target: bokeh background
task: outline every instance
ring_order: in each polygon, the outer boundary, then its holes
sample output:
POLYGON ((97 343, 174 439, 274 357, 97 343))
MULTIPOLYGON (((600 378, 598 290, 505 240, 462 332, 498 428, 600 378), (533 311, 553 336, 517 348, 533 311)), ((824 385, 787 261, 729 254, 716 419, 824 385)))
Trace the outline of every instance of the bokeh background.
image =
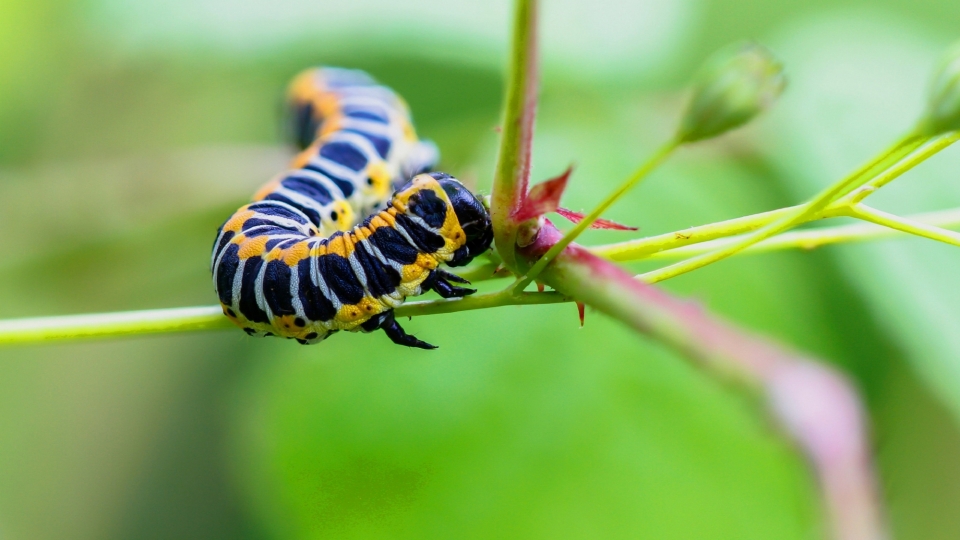
MULTIPOLYGON (((754 400, 708 378, 673 353, 590 311, 581 330, 573 305, 515 307, 415 319, 404 326, 441 349, 430 352, 395 347, 382 335, 340 335, 314 348, 230 331, 0 348, 0 539, 243 538, 522 538, 809 539, 822 537, 816 487, 800 453, 775 431, 754 400)), ((444 169, 489 191, 510 12, 506 0, 351 0, 1 0, 0 5, 0 318, 212 304, 207 257, 216 226, 288 160, 279 114, 284 84, 301 68, 320 63, 365 68, 409 99, 421 134, 440 144, 444 169)), ((791 86, 774 112, 752 127, 683 152, 609 213, 652 234, 795 203, 854 167, 908 129, 922 108, 925 83, 939 53, 960 27, 960 7, 951 0, 597 0, 544 0, 544 79, 533 176, 541 180, 577 163, 565 206, 589 209, 671 131, 682 105, 684 82, 708 53, 732 41, 755 37, 785 59, 791 86)), ((826 359, 850 374, 868 403, 886 507, 897 539, 960 538, 960 251, 920 238, 733 259, 664 284, 736 321, 826 359)), ((960 206, 960 151, 951 148, 877 195, 876 206, 898 213, 960 206)), ((625 240, 624 233, 590 232, 586 242, 625 240)))

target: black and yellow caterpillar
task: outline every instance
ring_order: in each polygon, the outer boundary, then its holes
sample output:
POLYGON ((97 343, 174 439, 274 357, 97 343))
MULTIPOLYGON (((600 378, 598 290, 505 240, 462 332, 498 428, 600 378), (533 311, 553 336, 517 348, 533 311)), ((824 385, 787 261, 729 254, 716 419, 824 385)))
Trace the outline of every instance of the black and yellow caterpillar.
POLYGON ((254 202, 240 208, 219 229, 212 256, 213 282, 225 315, 251 335, 271 335, 297 339, 300 343, 315 343, 340 330, 372 332, 380 327, 395 344, 431 349, 435 347, 403 332, 392 313, 408 297, 434 290, 443 297, 461 297, 476 291, 452 284, 467 281, 438 267, 442 264, 462 266, 489 248, 493 238, 489 214, 482 202, 456 179, 442 172, 428 173, 438 156, 432 143, 418 140, 406 105, 400 97, 362 72, 335 68, 314 68, 295 77, 289 91, 293 141, 303 150, 293 161, 293 169, 270 182, 254 196, 254 202))

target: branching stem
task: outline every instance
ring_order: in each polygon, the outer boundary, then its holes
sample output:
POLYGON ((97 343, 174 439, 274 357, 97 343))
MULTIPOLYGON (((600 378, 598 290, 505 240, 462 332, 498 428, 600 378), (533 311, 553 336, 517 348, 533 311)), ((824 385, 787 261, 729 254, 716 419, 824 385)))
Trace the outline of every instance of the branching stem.
POLYGON ((848 208, 847 212, 849 216, 914 235, 923 237, 960 247, 960 233, 955 232, 907 218, 898 216, 884 212, 862 204, 859 204, 848 208))
POLYGON ((792 210, 784 216, 752 233, 723 248, 656 270, 640 275, 640 279, 649 283, 654 283, 675 277, 726 258, 748 247, 791 228, 816 218, 831 203, 875 178, 878 174, 926 142, 925 138, 912 134, 903 138, 856 171, 823 190, 810 201, 792 210))
MULTIPOLYGON (((842 243, 849 243, 902 236, 902 231, 869 223, 857 223, 847 225, 786 232, 747 248, 740 254, 752 254, 791 249, 811 250, 826 245, 842 243)), ((737 239, 729 238, 721 238, 698 244, 681 247, 651 254, 646 258, 650 260, 669 260, 684 259, 698 254, 710 252, 733 243, 737 239)), ((919 214, 905 219, 925 225, 943 228, 960 228, 960 207, 949 210, 919 214)))
POLYGON ((582 220, 574 227, 565 233, 562 239, 550 248, 548 252, 542 257, 520 278, 509 288, 516 293, 523 291, 543 270, 564 249, 595 222, 608 208, 647 177, 654 169, 665 161, 680 145, 681 141, 674 138, 663 145, 644 163, 614 191, 610 194, 582 220))

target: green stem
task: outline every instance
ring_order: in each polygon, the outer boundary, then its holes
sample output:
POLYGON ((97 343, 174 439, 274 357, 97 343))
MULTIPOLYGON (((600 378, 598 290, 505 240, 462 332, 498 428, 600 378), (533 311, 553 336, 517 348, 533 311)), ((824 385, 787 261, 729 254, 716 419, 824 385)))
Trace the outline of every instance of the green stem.
POLYGON ((526 191, 536 102, 537 84, 536 24, 537 4, 536 0, 518 0, 514 11, 511 49, 502 121, 502 131, 490 205, 496 247, 508 268, 515 268, 515 246, 518 225, 512 217, 526 191))
POLYGON ((960 139, 960 131, 940 135, 928 140, 916 151, 907 156, 869 182, 861 188, 850 193, 838 202, 842 204, 851 205, 858 203, 868 196, 903 174, 960 139))
POLYGON ((663 145, 644 163, 613 192, 609 195, 583 219, 570 230, 539 259, 510 289, 517 293, 523 291, 543 270, 564 249, 595 222, 607 209, 625 194, 636 186, 669 157, 682 143, 676 139, 672 139, 663 145))
MULTIPOLYGON (((683 247, 753 231, 799 210, 803 204, 785 208, 699 226, 650 237, 599 246, 591 247, 591 251, 607 259, 625 262, 653 258, 674 258, 677 253, 707 253, 700 249, 678 250, 683 247), (658 255, 671 250, 672 255, 658 255)), ((812 217, 807 221, 844 215, 845 209, 861 200, 959 139, 960 133, 954 132, 935 138, 915 152, 897 162, 861 188, 853 191, 831 204, 819 214, 812 217)), ((729 246, 733 243, 728 241, 709 244, 713 246, 729 246)))
MULTIPOLYGON (((870 240, 903 236, 903 232, 870 223, 858 223, 847 225, 817 228, 808 230, 786 232, 754 245, 744 250, 741 254, 752 254, 791 249, 811 250, 826 245, 857 242, 870 240)), ((668 260, 683 259, 703 253, 707 253, 728 245, 737 240, 732 238, 723 238, 702 243, 654 253, 648 256, 647 260, 668 260)), ((937 212, 933 212, 911 216, 907 219, 927 225, 944 228, 960 228, 960 208, 937 212)))
POLYGON ((960 234, 934 226, 884 212, 859 203, 859 205, 848 208, 847 215, 856 218, 910 234, 927 238, 960 247, 960 234))
MULTIPOLYGON (((704 225, 645 238, 612 244, 589 247, 592 252, 609 260, 627 262, 659 257, 661 253, 677 251, 681 248, 754 231, 800 209, 803 205, 798 205, 704 225)), ((838 202, 833 204, 814 216, 808 221, 843 216, 847 206, 838 202)))
POLYGON ((506 277, 498 275, 498 272, 501 268, 501 263, 493 262, 487 262, 482 264, 473 266, 463 269, 457 269, 454 273, 472 283, 488 280, 497 277, 506 277))
POLYGON ((517 295, 510 294, 504 290, 491 293, 472 295, 467 297, 413 302, 408 302, 395 310, 395 316, 400 317, 407 317, 449 313, 514 305, 533 305, 559 303, 572 301, 573 300, 555 291, 545 292, 527 292, 517 295))
POLYGON ((663 251, 674 250, 681 247, 753 231, 786 215, 800 206, 794 206, 699 226, 645 238, 598 246, 590 247, 591 252, 610 260, 624 262, 644 259, 663 251))
POLYGON ((178 332, 230 328, 234 326, 223 314, 220 306, 210 306, 108 313, 31 318, 0 321, 0 344, 12 344, 56 340, 178 332))
MULTIPOLYGON (((196 331, 234 328, 233 324, 224 316, 220 306, 194 307, 75 315, 4 320, 0 321, 0 345, 88 338, 100 338, 148 334, 196 331)), ((395 310, 396 317, 408 317, 447 313, 514 305, 530 305, 566 302, 571 300, 557 292, 531 293, 512 295, 501 292, 482 294, 462 298, 430 300, 406 303, 395 310)))
POLYGON ((723 248, 641 275, 640 279, 652 283, 663 281, 719 261, 772 236, 813 219, 830 204, 874 178, 881 172, 924 143, 926 139, 916 135, 908 135, 856 171, 822 191, 810 201, 792 211, 776 221, 767 225, 723 248))

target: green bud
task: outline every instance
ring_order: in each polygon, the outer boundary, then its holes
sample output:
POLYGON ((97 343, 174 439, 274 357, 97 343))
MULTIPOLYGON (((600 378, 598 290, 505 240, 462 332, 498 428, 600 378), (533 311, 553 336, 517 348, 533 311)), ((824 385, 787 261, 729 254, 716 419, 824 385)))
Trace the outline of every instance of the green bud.
POLYGON ((724 49, 714 55, 701 69, 695 79, 692 98, 681 124, 678 139, 683 142, 691 142, 714 137, 745 124, 772 105, 785 86, 782 64, 763 46, 753 43, 746 43, 724 49))
POLYGON ((928 101, 926 114, 921 124, 921 131, 925 134, 931 136, 950 131, 960 130, 960 41, 950 47, 942 58, 934 77, 928 101))

